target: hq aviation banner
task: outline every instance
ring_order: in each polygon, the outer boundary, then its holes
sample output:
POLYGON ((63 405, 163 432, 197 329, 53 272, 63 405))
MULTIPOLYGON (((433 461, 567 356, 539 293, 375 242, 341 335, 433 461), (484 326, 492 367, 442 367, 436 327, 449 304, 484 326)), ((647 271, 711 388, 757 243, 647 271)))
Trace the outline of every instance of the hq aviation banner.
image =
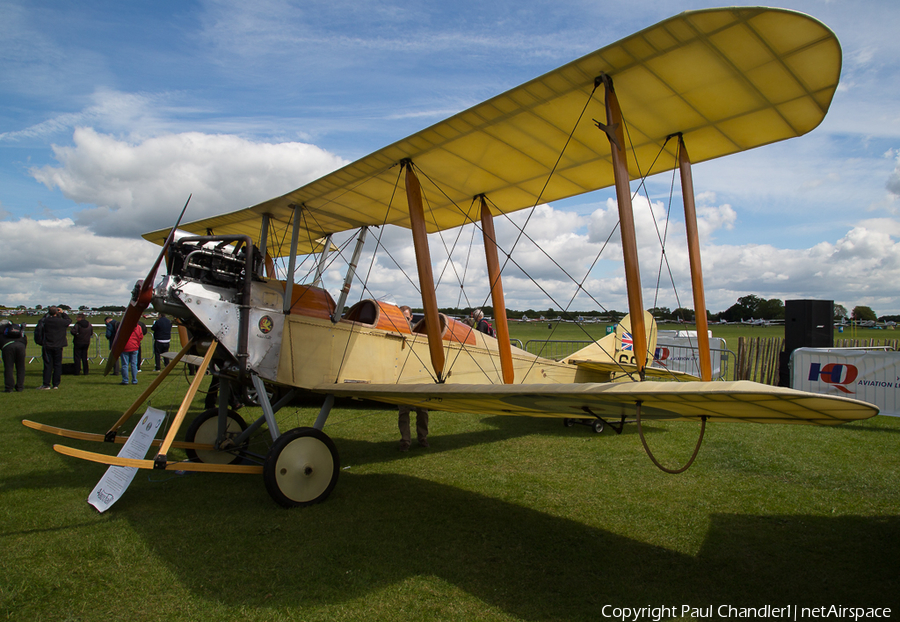
POLYGON ((841 396, 861 400, 878 406, 882 415, 900 416, 900 352, 868 349, 836 348, 799 348, 791 354, 791 387, 811 392, 841 396))

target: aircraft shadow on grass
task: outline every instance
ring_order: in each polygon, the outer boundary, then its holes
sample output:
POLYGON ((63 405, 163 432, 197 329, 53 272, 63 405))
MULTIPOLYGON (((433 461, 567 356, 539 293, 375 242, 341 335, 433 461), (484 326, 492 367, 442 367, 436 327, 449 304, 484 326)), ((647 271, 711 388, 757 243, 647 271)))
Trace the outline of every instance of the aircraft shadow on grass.
POLYGON ((896 593, 895 561, 900 553, 900 517, 877 518, 855 517, 712 515, 704 543, 695 557, 514 504, 418 478, 380 475, 346 475, 341 492, 325 504, 290 513, 269 507, 259 493, 260 510, 248 513, 224 499, 208 500, 217 504, 182 521, 152 520, 154 502, 137 501, 122 509, 123 517, 134 516, 133 523, 159 559, 174 570, 181 581, 201 597, 231 606, 262 601, 263 595, 272 595, 270 606, 318 606, 352 601, 417 576, 436 577, 488 604, 523 619, 597 619, 602 605, 641 606, 652 604, 727 604, 749 606, 798 604, 853 603, 886 606, 896 593), (212 572, 187 551, 196 551, 196 542, 221 540, 212 572), (254 542, 252 559, 245 558, 246 545, 231 553, 228 540, 245 537, 254 542), (839 555, 848 539, 856 544, 852 557, 839 555))
MULTIPOLYGON (((764 605, 852 603, 884 606, 897 593, 896 560, 900 555, 900 517, 709 515, 704 542, 695 556, 582 523, 429 480, 395 474, 356 474, 347 470, 341 474, 341 488, 327 503, 289 512, 270 504, 256 477, 193 475, 167 485, 150 486, 140 481, 112 511, 129 522, 160 562, 171 568, 181 582, 201 598, 231 606, 287 607, 324 606, 350 602, 417 577, 435 577, 506 613, 525 619, 596 620, 603 605, 633 606, 694 604, 757 607, 764 605), (854 543, 852 555, 845 554, 847 541, 854 543)), ((495 429, 441 436, 440 447, 445 451, 547 431, 554 434, 578 433, 552 421, 528 420, 524 427, 508 416, 489 419, 495 429)), ((62 486, 103 470, 100 466, 72 460, 68 478, 50 471, 4 481, 4 488, 62 486)), ((337 440, 357 464, 398 459, 383 443, 337 440)), ((696 521, 685 515, 685 532, 698 529, 696 521)), ((60 425, 74 414, 58 413, 60 425)))

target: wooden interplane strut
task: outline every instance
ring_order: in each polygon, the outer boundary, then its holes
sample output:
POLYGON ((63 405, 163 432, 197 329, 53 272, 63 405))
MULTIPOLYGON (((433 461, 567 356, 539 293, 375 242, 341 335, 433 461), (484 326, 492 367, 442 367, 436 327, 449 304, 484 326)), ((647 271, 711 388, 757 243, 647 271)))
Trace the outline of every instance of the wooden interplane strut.
POLYGON ((494 324, 500 356, 501 370, 504 384, 510 384, 514 382, 515 376, 512 357, 508 323, 506 314, 505 301, 503 290, 492 214, 483 196, 481 196, 481 217, 482 229, 494 316, 494 324))
POLYGON ((418 178, 413 170, 411 161, 404 162, 406 173, 405 181, 413 241, 416 255, 416 261, 425 318, 425 324, 432 366, 439 382, 443 380, 445 359, 441 337, 441 327, 428 242, 421 188, 418 178))
POLYGON ((605 106, 607 119, 605 125, 598 123, 599 127, 606 132, 610 143, 620 224, 620 232, 624 258, 624 264, 633 342, 633 352, 639 373, 647 366, 647 341, 646 337, 636 234, 634 221, 626 150, 621 110, 613 86, 611 77, 605 74, 600 77, 605 88, 605 106))
POLYGON ((700 373, 701 380, 709 382, 712 378, 712 371, 704 288, 703 283, 700 248, 692 178, 691 162, 682 135, 679 135, 679 164, 684 206, 686 231, 691 274, 696 326, 698 338, 700 373))

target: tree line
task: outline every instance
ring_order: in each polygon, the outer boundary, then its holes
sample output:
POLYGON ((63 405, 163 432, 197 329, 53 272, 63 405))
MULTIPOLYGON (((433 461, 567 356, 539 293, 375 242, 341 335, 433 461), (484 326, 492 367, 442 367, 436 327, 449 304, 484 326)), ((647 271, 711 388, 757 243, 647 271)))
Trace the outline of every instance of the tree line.
MULTIPOLYGON (((783 320, 785 316, 785 306, 783 301, 777 298, 765 299, 752 293, 738 298, 735 304, 723 311, 707 313, 708 321, 738 322, 751 319, 770 320, 783 320)), ((528 309, 524 311, 507 310, 507 317, 511 319, 540 319, 555 319, 559 317, 563 319, 591 318, 615 321, 625 316, 626 312, 614 310, 572 311, 564 312, 557 309, 548 308, 542 310, 528 309)), ((834 304, 834 320, 838 322, 842 320, 871 321, 900 321, 900 316, 886 316, 878 317, 872 307, 860 305, 854 307, 849 313, 842 304, 834 304)), ((659 321, 680 321, 694 323, 695 313, 693 309, 681 307, 673 310, 667 307, 654 307, 647 310, 659 321)), ((453 316, 469 316, 474 308, 441 308, 440 312, 453 316)), ((490 305, 481 308, 487 316, 493 317, 493 309, 490 305)))
MULTIPOLYGON (((777 299, 766 299, 750 294, 738 298, 736 303, 723 311, 713 313, 707 311, 708 321, 717 321, 738 322, 751 319, 770 320, 779 320, 785 317, 784 301, 777 299)), ((610 321, 617 321, 628 313, 616 310, 564 311, 549 308, 541 310, 529 309, 523 311, 507 309, 507 317, 514 320, 529 319, 576 319, 580 318, 610 321)), ((900 315, 889 315, 878 317, 872 307, 860 305, 854 307, 849 313, 843 305, 834 304, 834 321, 844 320, 869 321, 900 321, 900 315)), ((647 310, 659 321, 680 321, 694 323, 695 313, 693 309, 681 307, 673 310, 667 307, 654 307, 647 310)), ((474 309, 473 307, 447 307, 438 309, 442 314, 458 317, 468 317, 474 309)), ((99 312, 120 313, 126 311, 124 306, 106 305, 92 309, 99 312)), ((480 307, 487 316, 493 317, 493 306, 480 307)), ((61 303, 59 307, 67 311, 73 308, 61 303)), ((83 305, 78 310, 91 310, 83 305)), ((1 305, 0 309, 12 309, 1 305)), ((17 309, 24 309, 24 305, 19 305, 17 309)), ((41 310, 42 306, 37 304, 36 309, 41 310)), ((414 312, 423 312, 420 307, 414 312)))

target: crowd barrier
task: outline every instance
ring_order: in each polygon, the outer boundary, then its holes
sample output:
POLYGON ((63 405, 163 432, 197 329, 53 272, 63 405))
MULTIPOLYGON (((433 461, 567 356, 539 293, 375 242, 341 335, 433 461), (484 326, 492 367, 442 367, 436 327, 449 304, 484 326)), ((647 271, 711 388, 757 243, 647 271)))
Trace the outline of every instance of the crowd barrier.
MULTIPOLYGON (((105 336, 106 327, 102 324, 98 325, 94 324, 94 332, 88 352, 88 359, 91 365, 104 365, 109 357, 109 343, 105 336)), ((26 331, 27 342, 26 351, 26 363, 42 365, 42 347, 34 342, 33 333, 33 327, 28 327, 26 331)), ((141 344, 141 365, 147 361, 153 363, 153 344, 152 333, 147 332, 141 344)), ((73 362, 73 336, 68 333, 67 338, 68 345, 63 349, 63 363, 73 362)), ((177 331, 173 329, 170 344, 170 351, 178 351, 181 347, 179 336, 177 331)))
POLYGON ((820 348, 798 348, 790 355, 791 387, 802 390, 857 399, 871 403, 879 407, 882 415, 900 416, 900 352, 880 349, 820 348))

